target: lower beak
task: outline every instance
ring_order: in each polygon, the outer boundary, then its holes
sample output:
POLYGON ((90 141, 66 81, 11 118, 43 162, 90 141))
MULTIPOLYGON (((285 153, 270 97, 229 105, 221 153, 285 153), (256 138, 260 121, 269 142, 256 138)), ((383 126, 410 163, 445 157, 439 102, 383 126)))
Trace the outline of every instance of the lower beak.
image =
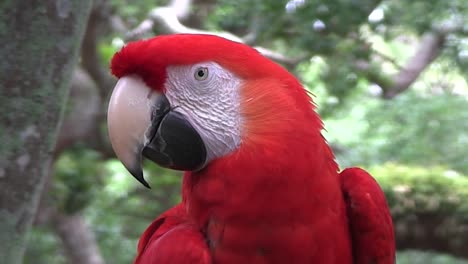
POLYGON ((176 111, 176 108, 172 108, 165 95, 150 89, 138 76, 127 76, 120 79, 115 87, 110 100, 108 111, 108 127, 111 144, 117 156, 132 175, 145 186, 150 188, 144 178, 142 168, 142 155, 163 167, 179 170, 191 171, 200 169, 204 166, 206 159, 206 148, 200 135, 182 113, 176 111))

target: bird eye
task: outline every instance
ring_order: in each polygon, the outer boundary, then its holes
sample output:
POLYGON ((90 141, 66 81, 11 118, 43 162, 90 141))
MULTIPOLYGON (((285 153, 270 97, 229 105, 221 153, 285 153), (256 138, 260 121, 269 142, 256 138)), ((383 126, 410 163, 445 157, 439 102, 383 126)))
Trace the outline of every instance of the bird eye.
POLYGON ((200 67, 196 69, 194 76, 196 80, 200 81, 205 80, 208 76, 208 68, 206 67, 200 67))

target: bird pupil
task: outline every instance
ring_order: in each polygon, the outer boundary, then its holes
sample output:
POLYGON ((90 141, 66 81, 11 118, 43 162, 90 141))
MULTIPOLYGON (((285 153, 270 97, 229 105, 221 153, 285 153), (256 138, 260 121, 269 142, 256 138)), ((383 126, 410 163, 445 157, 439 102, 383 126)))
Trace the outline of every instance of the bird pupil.
POLYGON ((199 77, 203 77, 205 74, 203 70, 199 70, 197 74, 198 74, 199 77))

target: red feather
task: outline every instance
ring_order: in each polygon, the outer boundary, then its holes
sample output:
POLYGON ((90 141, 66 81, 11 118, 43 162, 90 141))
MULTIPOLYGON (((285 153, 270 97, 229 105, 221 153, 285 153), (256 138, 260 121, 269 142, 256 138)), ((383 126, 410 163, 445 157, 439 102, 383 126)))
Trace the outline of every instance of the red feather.
POLYGON ((370 263, 387 264, 391 264, 395 263, 395 242, 393 226, 391 216, 383 192, 372 176, 365 171, 359 168, 348 168, 340 173, 342 187, 345 197, 351 230, 353 245, 353 252, 355 263, 364 264, 370 263))
MULTIPOLYGON (((368 181, 348 179, 341 182, 332 152, 321 134, 322 124, 309 97, 297 79, 283 68, 267 59, 250 47, 214 36, 202 35, 174 35, 158 37, 129 44, 113 57, 111 66, 113 74, 119 77, 130 74, 139 74, 152 89, 164 91, 165 71, 169 65, 191 64, 204 61, 214 61, 243 79, 241 90, 242 144, 235 152, 213 161, 201 171, 185 173, 183 185, 183 202, 160 217, 150 226, 141 239, 136 263, 176 263, 210 263, 306 263, 367 264, 373 262, 360 262, 380 255, 376 249, 369 255, 362 255, 364 245, 368 245, 368 239, 359 234, 360 229, 377 234, 383 230, 375 224, 375 215, 388 213, 382 193, 375 189, 360 189, 356 187, 368 181), (346 202, 341 188, 352 200, 361 201, 361 192, 372 190, 373 197, 379 197, 374 204, 368 203, 355 212, 346 202)), ((393 256, 395 249, 383 248, 382 252, 393 256)), ((391 229, 391 220, 384 223, 391 229)))
POLYGON ((191 263, 202 264, 211 264, 211 258, 203 236, 193 223, 188 219, 183 204, 180 204, 161 215, 157 218, 147 229, 142 236, 138 245, 138 255, 134 263, 137 264, 162 264, 166 263, 179 264, 191 263))

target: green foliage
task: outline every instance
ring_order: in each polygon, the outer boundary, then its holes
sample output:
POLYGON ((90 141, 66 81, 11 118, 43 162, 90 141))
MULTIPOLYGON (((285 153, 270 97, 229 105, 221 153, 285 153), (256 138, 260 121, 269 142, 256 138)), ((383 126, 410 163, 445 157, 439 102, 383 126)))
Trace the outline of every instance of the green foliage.
POLYGON ((454 219, 468 215, 468 183, 468 177, 443 167, 414 167, 389 163, 384 165, 371 168, 370 172, 376 179, 384 191, 394 218, 405 216, 418 213, 448 215, 453 215, 454 219))
POLYGON ((98 45, 99 53, 102 59, 103 65, 105 65, 109 64, 110 61, 113 56, 121 47, 116 45, 116 44, 105 42, 101 43, 98 45))
POLYGON ((136 26, 141 20, 145 19, 149 11, 150 10, 155 7, 167 4, 170 1, 166 0, 141 0, 137 1, 127 0, 109 0, 110 4, 112 8, 116 9, 118 14, 125 20, 130 23, 130 26, 136 26))
POLYGON ((432 252, 424 252, 413 250, 407 250, 409 251, 397 252, 397 263, 400 264, 468 264, 468 261, 455 258, 449 255, 432 252))
POLYGON ((100 181, 99 177, 106 174, 105 170, 98 161, 100 156, 97 152, 88 149, 76 148, 61 155, 55 164, 55 172, 51 195, 60 210, 69 214, 80 211, 88 206, 93 200, 98 190, 96 187, 100 185, 100 181))
MULTIPOLYGON (((465 25, 468 23, 468 17, 465 15, 468 10, 468 3, 465 1, 447 1, 443 0, 421 1, 414 1, 394 0, 392 1, 384 1, 382 5, 386 12, 385 25, 397 27, 398 31, 410 29, 414 30, 420 34, 431 29, 435 25, 438 23, 445 22, 455 19, 459 22, 465 25), (416 14, 425 14, 423 15, 414 15, 416 14)), ((395 35, 402 32, 394 32, 395 35)))
POLYGON ((315 54, 330 55, 339 50, 350 49, 363 56, 367 56, 367 51, 356 45, 360 38, 344 38, 350 32, 357 32, 359 27, 367 21, 367 16, 379 2, 372 0, 360 1, 344 0, 332 2, 308 1, 285 1, 267 0, 251 2, 246 0, 238 1, 221 0, 207 19, 207 27, 211 29, 224 29, 242 35, 254 30, 258 36, 258 42, 266 46, 271 45, 272 40, 284 40, 288 44, 287 49, 298 49, 315 54), (349 44, 340 43, 348 40, 349 44))
POLYGON ((87 207, 86 212, 87 218, 90 222, 94 230, 104 258, 112 263, 131 263, 135 255, 137 243, 140 236, 147 227, 159 214, 173 206, 180 200, 181 173, 165 169, 150 163, 145 164, 145 177, 152 187, 151 190, 145 188, 133 178, 118 160, 110 160, 100 165, 106 169, 105 187, 100 189, 95 196, 91 205, 87 207))
MULTIPOLYGON (((254 31, 257 37, 256 44, 272 48, 292 57, 300 55, 321 56, 328 66, 321 74, 322 80, 331 96, 339 100, 335 107, 353 99, 352 95, 361 89, 363 82, 376 83, 386 87, 391 87, 390 75, 397 70, 393 64, 383 60, 380 55, 375 56, 374 49, 382 53, 382 45, 376 47, 376 36, 384 39, 384 49, 389 51, 397 64, 403 65, 408 56, 413 54, 419 36, 431 30, 434 25, 467 25, 468 1, 460 0, 447 1, 443 0, 429 1, 385 1, 367 0, 363 1, 347 0, 334 1, 266 0, 252 2, 247 0, 235 1, 221 0, 214 6, 205 22, 205 27, 211 30, 227 30, 242 36, 254 31), (367 69, 360 69, 356 63, 361 61, 368 61, 372 64, 367 69), (402 41, 401 34, 411 41, 402 41)), ((450 72, 459 69, 463 74, 468 68, 468 60, 466 54, 466 36, 459 30, 451 34, 444 51, 445 57, 451 64, 450 72)), ((331 114, 333 107, 323 111, 331 114)), ((389 52, 383 52, 387 57, 389 52)))
MULTIPOLYGON (((449 239, 451 238, 451 243, 463 243, 464 236, 462 232, 467 223, 468 207, 468 177, 449 169, 439 166, 424 167, 410 166, 390 163, 370 168, 369 171, 376 179, 382 188, 388 201, 394 223, 399 223, 399 226, 407 221, 414 221, 416 226, 419 218, 431 218, 435 221, 440 221, 433 227, 437 229, 437 233, 449 239)), ((458 263, 463 264, 468 263, 467 260, 456 259, 448 255, 432 252, 410 251, 406 251, 397 253, 397 263, 438 263, 458 263)))
POLYGON ((377 109, 368 113, 369 128, 364 135, 369 138, 376 134, 376 140, 383 140, 382 136, 390 140, 384 141, 379 149, 381 158, 389 160, 393 160, 406 163, 427 165, 436 164, 448 164, 453 168, 468 174, 468 164, 466 160, 466 152, 468 148, 468 134, 463 132, 468 130, 468 123, 462 120, 468 120, 468 100, 462 97, 448 94, 441 94, 436 96, 424 97, 412 93, 408 93, 391 103, 385 102, 377 109), (382 118, 382 111, 386 111, 384 121, 382 118))
POLYGON ((369 100, 362 105, 355 105, 355 109, 339 120, 332 120, 326 125, 329 138, 332 142, 341 142, 347 149, 338 156, 343 165, 357 164, 370 165, 392 161, 400 163, 427 166, 434 164, 439 164, 448 166, 463 173, 468 174, 468 164, 466 160, 468 145, 468 122, 463 121, 468 119, 468 100, 463 97, 449 94, 427 95, 422 95, 415 92, 408 92, 390 101, 369 100), (340 141, 344 139, 348 141, 340 141))
POLYGON ((323 57, 318 56, 314 56, 310 61, 299 64, 296 69, 297 76, 300 76, 302 82, 307 90, 313 94, 314 103, 318 105, 317 110, 320 114, 322 118, 328 118, 335 115, 341 110, 346 110, 353 106, 352 98, 354 98, 356 94, 365 90, 368 85, 367 81, 354 74, 349 72, 346 65, 335 64, 335 63, 329 61, 325 61, 323 57), (355 86, 355 89, 349 89, 348 86, 355 86))
POLYGON ((45 263, 56 264, 63 264, 68 263, 66 259, 61 250, 60 242, 58 238, 52 234, 48 228, 42 227, 35 227, 29 234, 29 239, 28 243, 29 245, 26 252, 25 257, 23 262, 26 264, 41 264, 45 263))

